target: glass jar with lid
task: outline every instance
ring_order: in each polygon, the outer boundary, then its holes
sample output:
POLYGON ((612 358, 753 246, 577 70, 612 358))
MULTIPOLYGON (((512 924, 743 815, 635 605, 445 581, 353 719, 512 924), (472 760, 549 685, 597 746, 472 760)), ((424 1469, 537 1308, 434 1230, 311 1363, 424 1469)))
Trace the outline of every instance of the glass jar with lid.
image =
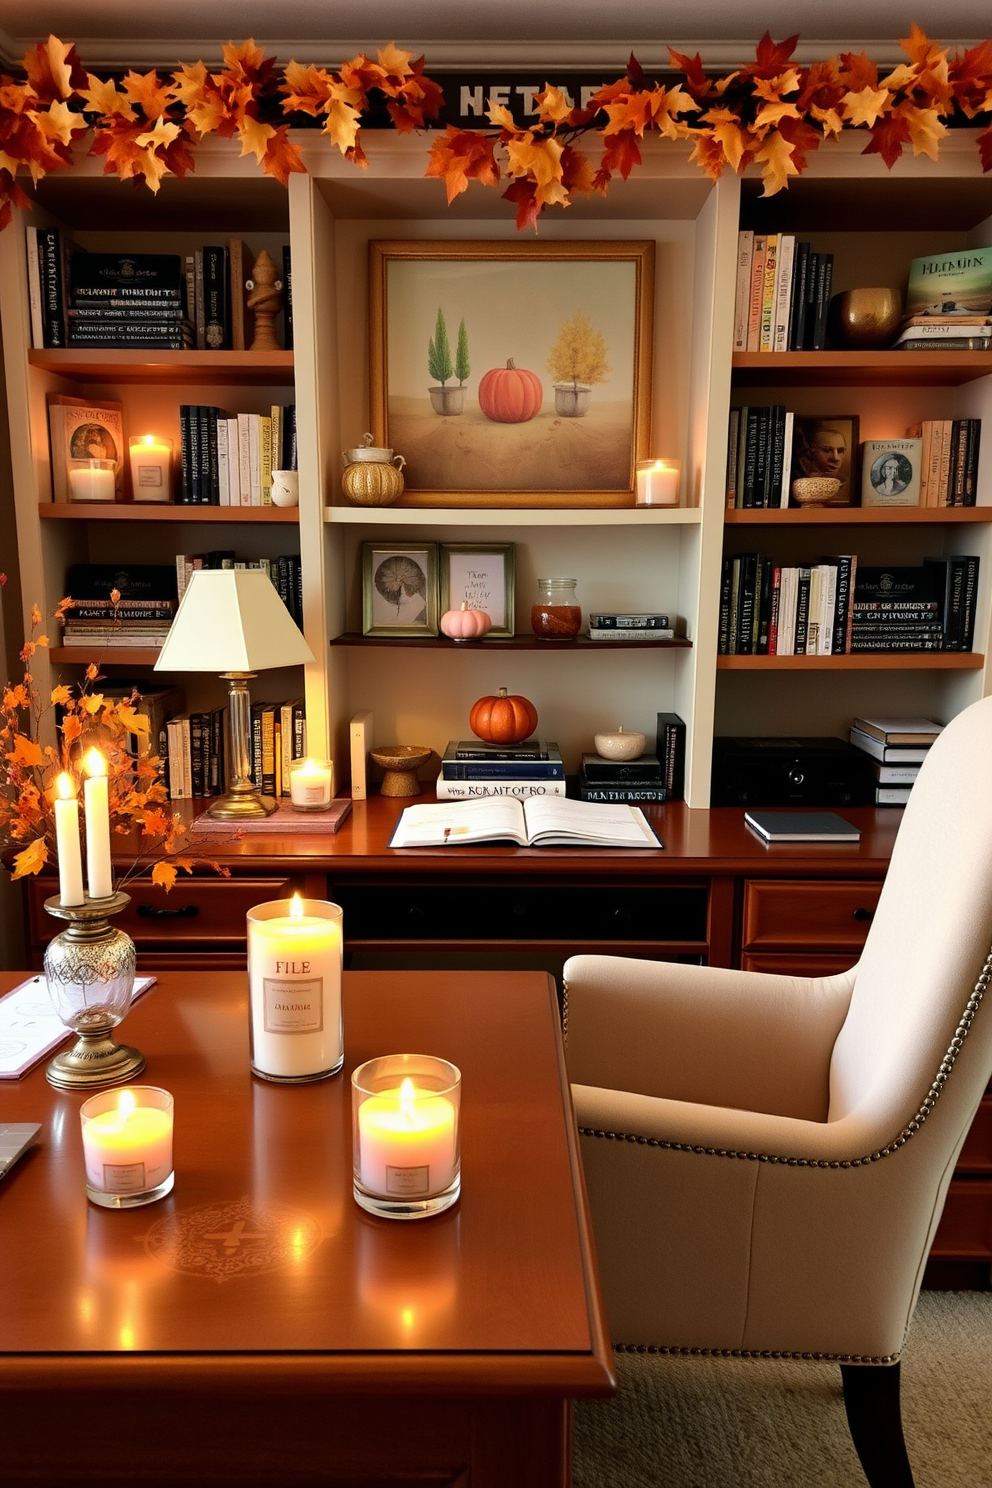
POLYGON ((576 598, 576 582, 575 578, 549 577, 537 579, 538 599, 532 606, 531 617, 532 630, 538 638, 550 640, 564 640, 574 638, 579 632, 582 623, 581 610, 576 598))

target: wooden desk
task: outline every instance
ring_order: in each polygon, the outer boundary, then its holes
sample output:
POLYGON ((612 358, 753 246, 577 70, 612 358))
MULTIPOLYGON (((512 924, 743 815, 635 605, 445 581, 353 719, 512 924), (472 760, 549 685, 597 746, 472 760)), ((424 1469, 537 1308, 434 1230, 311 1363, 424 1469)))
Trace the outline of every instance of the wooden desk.
MULTIPOLYGON (((246 976, 167 973, 130 1012, 122 1032, 148 1056, 144 1082, 161 1084, 176 1096, 175 1190, 153 1206, 122 1212, 99 1209, 85 1200, 77 1097, 50 1089, 41 1063, 21 1082, 0 1087, 2 1118, 43 1121, 42 1145, 22 1158, 0 1187, 0 1401, 5 1485, 48 1483, 93 1488, 111 1483, 324 1484, 362 1488, 401 1482, 464 1488, 565 1488, 569 1480, 569 1398, 613 1390, 552 985, 541 973, 348 973, 345 980, 345 1070, 328 1081, 297 1087, 273 1086, 249 1076, 246 976), (452 1059, 463 1072, 463 1191, 456 1208, 427 1222, 401 1223, 367 1216, 351 1198, 350 1069, 370 1056, 408 1049, 425 1050, 452 1059)), ((2 972, 0 992, 21 979, 2 972)))

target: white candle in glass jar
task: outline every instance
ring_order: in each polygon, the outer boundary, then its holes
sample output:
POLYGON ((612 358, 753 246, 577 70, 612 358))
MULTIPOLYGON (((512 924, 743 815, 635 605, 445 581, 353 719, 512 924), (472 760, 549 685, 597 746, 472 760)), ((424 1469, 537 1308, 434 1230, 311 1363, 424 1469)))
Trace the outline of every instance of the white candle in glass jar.
POLYGON ((171 471, 173 452, 172 441, 161 439, 152 434, 130 439, 129 448, 133 501, 138 502, 169 502, 171 498, 171 471))
POLYGON ((339 906, 322 901, 302 901, 297 894, 291 902, 277 901, 258 906, 248 912, 248 958, 250 997, 252 1068, 256 1073, 278 1080, 304 1080, 322 1077, 339 1069, 343 1059, 341 1028, 341 984, 343 957, 342 913, 339 906))
POLYGON ((114 502, 116 498, 116 477, 112 462, 93 460, 86 464, 69 470, 68 474, 70 495, 70 499, 76 501, 91 501, 114 502))
POLYGON ((84 785, 84 800, 88 891, 91 898, 106 898, 113 894, 109 809, 109 786, 106 758, 94 747, 88 751, 84 759, 84 766, 87 776, 84 785))
POLYGON ((638 463, 636 471, 636 506, 674 506, 678 504, 681 468, 678 461, 659 459, 638 463))
POLYGON ((290 764, 290 795, 292 805, 299 809, 313 810, 326 809, 330 806, 333 795, 333 766, 331 762, 307 758, 290 764))
POLYGON ((77 906, 84 903, 83 875, 79 831, 79 814, 74 781, 66 771, 57 777, 54 807, 60 892, 60 904, 64 906, 77 906))
POLYGON ((427 1196, 443 1191, 455 1178, 456 1148, 454 1105, 444 1096, 415 1086, 411 1078, 405 1078, 398 1088, 369 1096, 358 1108, 359 1152, 359 1175, 362 1185, 371 1192, 386 1197, 427 1196))
POLYGON ((173 1168, 173 1112, 170 1096, 167 1107, 140 1104, 142 1092, 140 1087, 135 1090, 125 1088, 119 1092, 115 1107, 90 1116, 85 1107, 81 1108, 83 1146, 87 1181, 92 1188, 107 1193, 138 1193, 158 1187, 169 1177, 173 1168))

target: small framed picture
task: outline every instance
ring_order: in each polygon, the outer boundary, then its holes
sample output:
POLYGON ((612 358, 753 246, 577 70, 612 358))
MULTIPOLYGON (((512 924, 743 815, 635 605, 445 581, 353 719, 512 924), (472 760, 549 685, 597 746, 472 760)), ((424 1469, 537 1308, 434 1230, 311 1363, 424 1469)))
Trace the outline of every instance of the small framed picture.
POLYGON ((913 437, 901 439, 867 440, 862 447, 862 484, 861 503, 863 507, 902 507, 919 505, 921 484, 922 438, 913 437))
POLYGON ((363 635, 375 637, 427 637, 437 635, 437 549, 434 543, 394 543, 370 541, 362 544, 363 608, 363 635))
MULTIPOLYGON (((858 504, 855 476, 859 438, 859 420, 857 415, 798 415, 794 417, 791 471, 791 482, 801 477, 815 477, 840 480, 839 488, 822 504, 826 506, 849 506, 858 504)), ((795 506, 799 504, 793 495, 788 504, 795 506)))
POLYGON ((460 608, 464 601, 470 609, 484 610, 490 617, 493 626, 488 634, 495 638, 512 638, 514 631, 514 543, 485 545, 465 544, 441 544, 440 549, 440 612, 460 608))

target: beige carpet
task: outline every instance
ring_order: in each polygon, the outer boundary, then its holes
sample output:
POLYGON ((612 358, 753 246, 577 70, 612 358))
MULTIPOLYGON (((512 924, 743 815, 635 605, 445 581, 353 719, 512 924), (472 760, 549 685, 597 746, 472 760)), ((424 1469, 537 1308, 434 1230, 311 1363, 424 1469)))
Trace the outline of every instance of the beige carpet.
MULTIPOLYGON (((573 1488, 813 1488, 866 1488, 847 1429, 838 1366, 827 1364, 681 1358, 620 1354, 616 1356, 619 1389, 614 1398, 575 1404, 573 1488)), ((992 1488, 992 1293, 923 1292, 901 1365, 904 1429, 918 1488, 992 1488)))

